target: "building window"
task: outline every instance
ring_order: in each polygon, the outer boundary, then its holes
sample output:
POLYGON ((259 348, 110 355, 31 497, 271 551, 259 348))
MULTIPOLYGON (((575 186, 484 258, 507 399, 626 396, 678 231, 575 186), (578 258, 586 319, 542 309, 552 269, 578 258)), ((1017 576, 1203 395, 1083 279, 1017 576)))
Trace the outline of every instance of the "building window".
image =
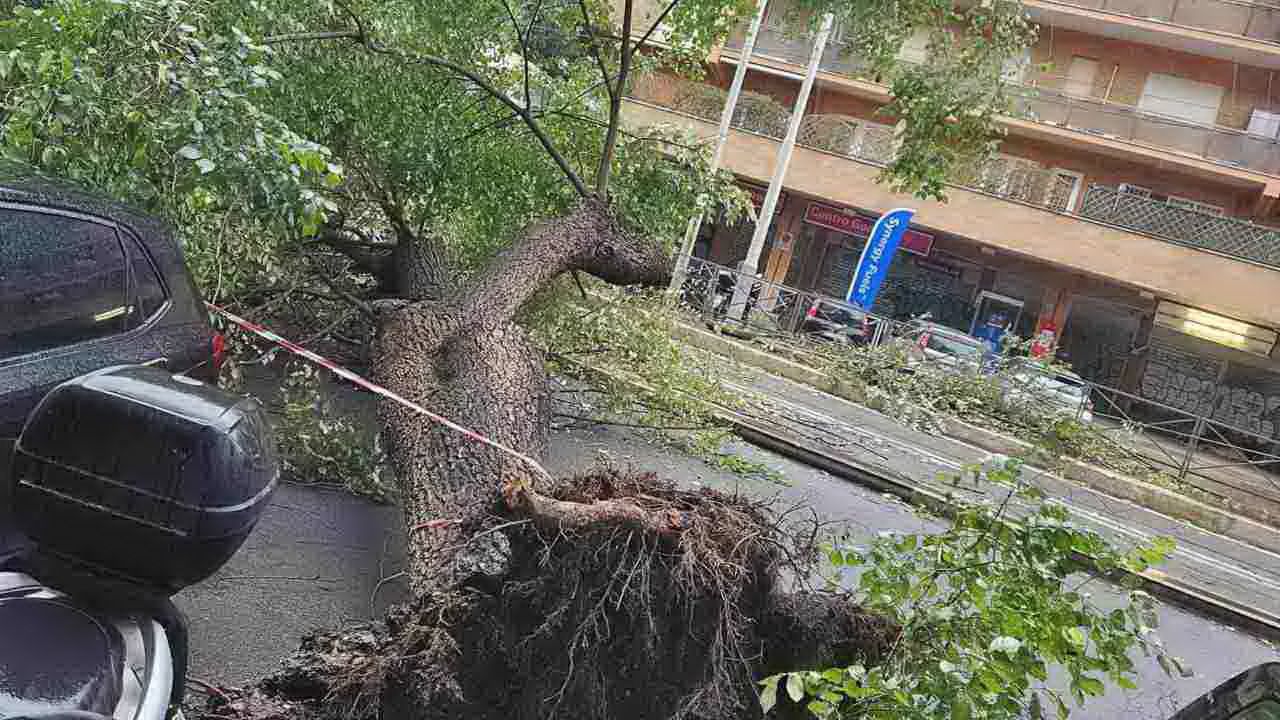
POLYGON ((1148 77, 1138 107, 1145 111, 1207 125, 1212 125, 1216 123, 1225 88, 1221 86, 1197 82, 1167 74, 1151 73, 1148 77))
POLYGON ((1079 56, 1074 56, 1070 63, 1063 87, 1063 93, 1072 96, 1086 98, 1092 96, 1099 67, 1099 62, 1095 59, 1079 56))

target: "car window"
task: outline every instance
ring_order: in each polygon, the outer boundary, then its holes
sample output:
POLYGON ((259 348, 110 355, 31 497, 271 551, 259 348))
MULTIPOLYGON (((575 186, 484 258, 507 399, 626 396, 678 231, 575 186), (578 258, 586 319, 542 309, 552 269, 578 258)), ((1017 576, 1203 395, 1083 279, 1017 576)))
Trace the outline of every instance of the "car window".
POLYGON ((0 208, 0 359, 111 335, 123 331, 128 312, 125 302, 126 262, 115 228, 70 217, 31 211, 0 208))
POLYGON ((982 352, 980 346, 966 341, 957 337, 934 331, 929 333, 927 348, 952 355, 972 357, 978 356, 982 352))
POLYGON ((130 255, 130 278, 131 282, 130 301, 130 326, 135 327, 144 323, 158 311, 166 301, 166 297, 163 285, 145 250, 137 239, 130 236, 128 244, 130 255))

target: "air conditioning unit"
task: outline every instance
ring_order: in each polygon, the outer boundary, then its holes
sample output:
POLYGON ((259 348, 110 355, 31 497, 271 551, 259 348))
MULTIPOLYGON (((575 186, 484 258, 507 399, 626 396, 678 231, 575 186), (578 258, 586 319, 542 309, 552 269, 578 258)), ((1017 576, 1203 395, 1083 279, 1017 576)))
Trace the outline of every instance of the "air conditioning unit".
POLYGON ((1274 139, 1280 136, 1280 114, 1256 109, 1252 112, 1246 132, 1252 135, 1256 135, 1274 139))

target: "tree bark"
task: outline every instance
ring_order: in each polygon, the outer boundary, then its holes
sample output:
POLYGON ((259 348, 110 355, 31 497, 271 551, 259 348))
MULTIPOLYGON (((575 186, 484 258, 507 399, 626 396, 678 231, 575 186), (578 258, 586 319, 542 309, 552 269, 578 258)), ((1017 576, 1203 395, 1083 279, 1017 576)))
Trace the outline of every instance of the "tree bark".
MULTIPOLYGON (((524 460, 431 422, 405 406, 383 400, 379 410, 389 457, 397 476, 409 532, 408 575, 416 603, 410 620, 396 621, 379 653, 388 657, 376 682, 361 675, 356 696, 367 697, 372 683, 380 687, 379 717, 533 719, 556 717, 664 719, 671 717, 731 718, 758 717, 755 682, 761 672, 876 661, 896 638, 897 629, 837 595, 786 592, 777 586, 780 530, 771 514, 743 500, 675 488, 659 481, 588 477, 554 487, 524 460)), ((551 390, 541 353, 513 319, 524 303, 559 274, 578 269, 614 283, 665 285, 670 259, 655 245, 625 231, 602 202, 587 198, 563 216, 533 225, 470 281, 460 282, 435 244, 402 237, 396 249, 403 294, 415 300, 380 315, 373 351, 374 375, 391 390, 524 455, 541 459, 548 445, 551 390)), ((327 704, 335 694, 332 687, 316 699, 327 704)))
MULTIPOLYGON (((654 244, 626 233, 603 203, 588 198, 564 216, 535 224, 464 287, 448 280, 451 269, 426 244, 402 238, 397 248, 403 294, 422 299, 382 318, 374 347, 374 373, 389 389, 513 449, 536 458, 545 452, 549 427, 549 385, 541 353, 512 320, 522 305, 559 274, 578 269, 615 283, 662 285, 669 271, 668 257, 654 244)), ((490 534, 483 542, 469 541, 469 535, 486 517, 499 511, 503 486, 539 488, 543 483, 525 462, 430 422, 404 406, 384 401, 379 410, 390 459, 399 481, 409 529, 409 573, 417 595, 467 582, 476 575, 502 572, 502 537, 490 534)))

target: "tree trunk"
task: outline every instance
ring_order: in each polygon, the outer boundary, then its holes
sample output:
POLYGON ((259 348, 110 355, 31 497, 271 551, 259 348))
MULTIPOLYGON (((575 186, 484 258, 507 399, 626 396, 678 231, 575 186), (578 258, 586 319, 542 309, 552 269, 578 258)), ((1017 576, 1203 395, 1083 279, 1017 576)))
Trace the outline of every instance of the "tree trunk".
MULTIPOLYGON (((415 602, 374 633, 330 634, 307 642, 284 675, 265 685, 269 693, 302 702, 306 717, 528 719, 563 717, 648 720, 758 718, 755 680, 764 672, 877 659, 893 641, 898 629, 837 596, 789 592, 776 582, 791 537, 769 511, 747 499, 681 489, 655 478, 605 471, 567 481, 550 481, 524 460, 432 422, 406 407, 385 400, 378 408, 389 457, 399 481, 409 535, 407 567, 415 602)), ((395 392, 521 454, 541 459, 548 444, 550 389, 542 355, 513 319, 523 304, 559 274, 579 269, 616 284, 665 284, 670 262, 657 246, 626 233, 604 204, 589 198, 562 217, 532 226, 506 251, 464 285, 433 242, 402 234, 394 252, 395 282, 409 302, 381 312, 372 354, 376 379, 395 392)), ((790 571, 802 578, 811 568, 790 571)))
MULTIPOLYGON (((542 355, 512 319, 523 304, 557 275, 570 270, 584 270, 611 282, 661 284, 668 273, 668 259, 656 246, 626 234, 603 204, 587 199, 566 216, 536 224, 461 290, 441 279, 449 274, 440 254, 423 255, 427 247, 401 239, 398 263, 410 297, 440 298, 443 286, 453 297, 420 301, 392 313, 381 322, 374 352, 375 374, 386 387, 501 444, 538 459, 547 446, 550 392, 542 355)), ((518 485, 538 490, 543 483, 525 462, 436 424, 402 406, 385 401, 379 410, 391 462, 400 482, 410 536, 409 571, 417 595, 501 571, 501 536, 489 536, 487 545, 462 544, 487 516, 498 513, 502 487, 518 485)))

